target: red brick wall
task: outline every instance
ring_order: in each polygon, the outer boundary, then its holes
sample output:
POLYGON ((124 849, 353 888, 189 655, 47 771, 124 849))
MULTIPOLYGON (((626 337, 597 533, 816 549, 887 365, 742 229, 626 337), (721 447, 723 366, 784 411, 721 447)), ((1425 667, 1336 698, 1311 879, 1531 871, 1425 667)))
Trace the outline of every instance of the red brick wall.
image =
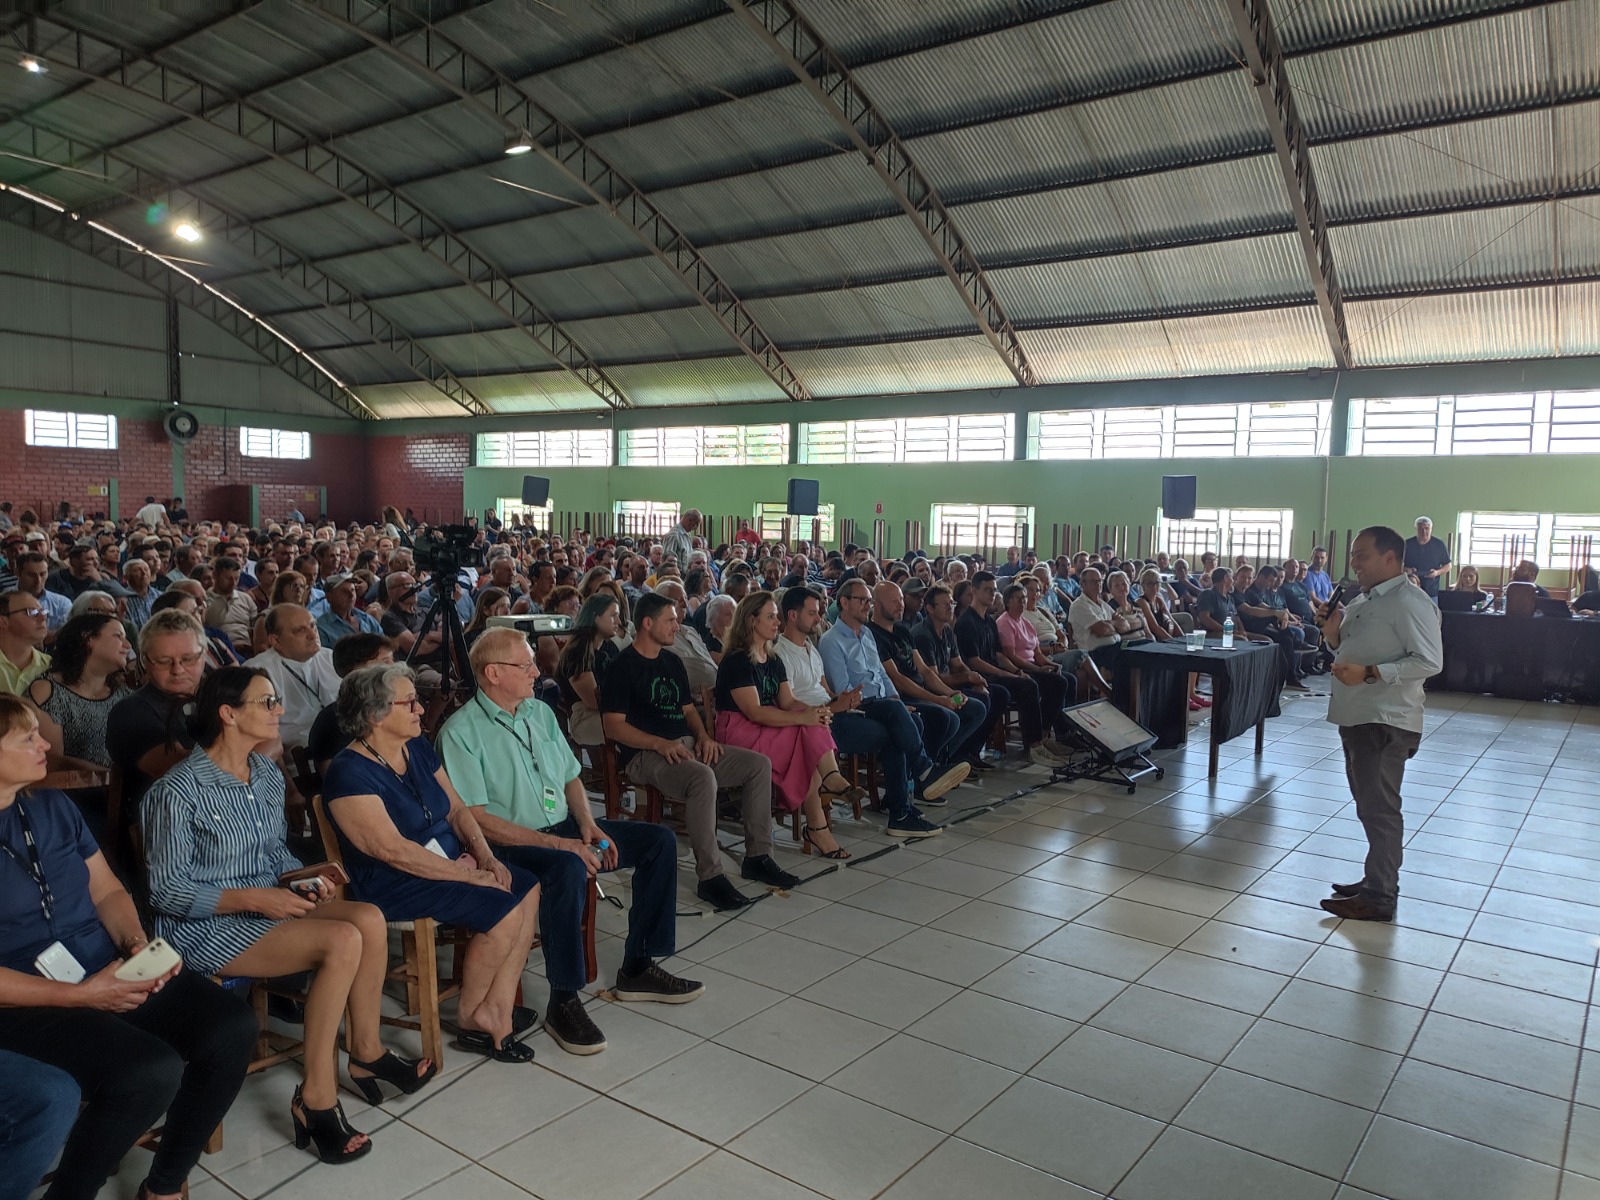
POLYGON ((185 450, 185 505, 193 516, 230 515, 227 489, 249 484, 260 484, 260 508, 263 521, 279 519, 295 506, 309 518, 316 518, 320 486, 328 488, 328 515, 338 522, 371 519, 367 497, 365 462, 366 440, 359 435, 312 433, 310 460, 284 460, 244 457, 239 453, 237 428, 206 425, 185 450))
POLYGON ((412 509, 418 518, 432 523, 460 521, 462 516, 464 471, 471 465, 471 437, 470 433, 405 436, 380 436, 367 439, 368 502, 374 515, 386 505, 412 509))
MULTIPOLYGON (((359 434, 313 433, 310 460, 247 459, 239 454, 237 428, 204 423, 197 438, 185 448, 184 500, 193 516, 247 516, 240 508, 240 485, 259 484, 262 520, 279 519, 294 506, 315 519, 320 487, 327 486, 329 515, 338 522, 374 520, 385 504, 414 509, 418 517, 432 522, 461 520, 464 472, 471 462, 471 434, 363 437, 359 434)), ((17 510, 32 507, 44 518, 63 499, 86 512, 105 511, 108 499, 88 492, 117 478, 121 514, 132 514, 150 494, 164 500, 173 494, 171 445, 158 422, 119 418, 117 451, 80 451, 25 446, 22 410, 0 410, 0 446, 10 447, 10 458, 0 476, 0 499, 12 500, 17 510)))
POLYGON ((25 445, 25 415, 21 409, 0 409, 0 446, 7 447, 7 462, 0 474, 0 498, 12 500, 17 512, 30 507, 45 519, 62 499, 85 512, 108 511, 108 497, 90 494, 90 488, 106 487, 112 477, 119 481, 119 503, 124 512, 132 512, 151 494, 164 498, 171 494, 171 447, 158 422, 118 421, 118 449, 114 451, 68 450, 25 445))

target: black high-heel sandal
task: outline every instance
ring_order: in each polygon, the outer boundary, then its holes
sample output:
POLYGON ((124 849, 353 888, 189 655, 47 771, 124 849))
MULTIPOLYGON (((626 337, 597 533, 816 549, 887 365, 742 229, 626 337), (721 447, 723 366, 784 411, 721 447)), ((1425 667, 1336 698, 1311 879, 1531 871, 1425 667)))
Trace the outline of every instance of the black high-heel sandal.
POLYGON ((862 803, 868 798, 868 792, 862 787, 851 785, 841 772, 835 770, 824 777, 819 788, 820 795, 854 805, 862 803), (825 787, 828 779, 839 778, 845 787, 839 791, 825 787))
POLYGON ((812 836, 814 830, 823 831, 831 829, 831 821, 823 824, 815 827, 807 823, 803 825, 802 834, 802 848, 804 853, 808 854, 815 853, 824 859, 833 860, 847 860, 851 858, 851 853, 840 846, 831 851, 823 850, 812 836))
POLYGON ((305 1106, 302 1096, 302 1088, 297 1085, 291 1103, 291 1116, 294 1127, 296 1149, 303 1149, 314 1143, 317 1156, 323 1163, 337 1165, 355 1161, 370 1152, 373 1146, 373 1139, 350 1127, 339 1103, 328 1109, 312 1110, 305 1106), (364 1135, 367 1140, 355 1150, 347 1149, 351 1140, 364 1135))
POLYGON ((404 1094, 414 1094, 437 1074, 438 1065, 429 1061, 427 1070, 419 1075, 416 1068, 427 1060, 403 1058, 387 1050, 380 1058, 371 1062, 364 1062, 349 1058, 350 1082, 368 1104, 378 1107, 384 1101, 380 1081, 393 1085, 404 1094), (352 1072, 356 1067, 370 1073, 366 1076, 357 1078, 352 1072))

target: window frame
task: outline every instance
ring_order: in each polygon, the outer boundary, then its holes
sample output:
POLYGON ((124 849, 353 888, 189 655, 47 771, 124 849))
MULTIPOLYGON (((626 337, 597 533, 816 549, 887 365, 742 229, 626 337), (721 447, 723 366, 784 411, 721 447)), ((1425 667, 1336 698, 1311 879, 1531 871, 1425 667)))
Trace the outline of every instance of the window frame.
POLYGON ((478 432, 474 443, 474 464, 478 466, 511 468, 606 467, 613 465, 614 441, 609 427, 575 427, 566 429, 478 432))
POLYGON ((25 412, 24 441, 26 445, 44 449, 66 449, 96 451, 116 451, 119 447, 118 419, 116 415, 27 408, 25 412), (52 424, 59 418, 60 435, 56 435, 51 431, 40 432, 40 418, 48 419, 44 424, 52 424), (92 428, 99 423, 105 436, 86 441, 86 426, 92 428))
POLYGON ((925 416, 869 418, 800 423, 797 463, 801 465, 912 463, 926 464, 1012 461, 1015 456, 1015 415, 1010 412, 983 412, 925 416))
POLYGON ((679 467, 787 465, 789 458, 789 423, 765 423, 756 425, 666 426, 620 430, 616 445, 617 465, 629 467, 679 467))
POLYGON ((283 461, 307 461, 312 457, 311 434, 306 431, 267 427, 240 425, 239 430, 239 452, 242 457, 264 460, 283 461), (265 435, 266 452, 261 452, 260 435, 265 435), (252 441, 257 443, 253 450, 252 441))

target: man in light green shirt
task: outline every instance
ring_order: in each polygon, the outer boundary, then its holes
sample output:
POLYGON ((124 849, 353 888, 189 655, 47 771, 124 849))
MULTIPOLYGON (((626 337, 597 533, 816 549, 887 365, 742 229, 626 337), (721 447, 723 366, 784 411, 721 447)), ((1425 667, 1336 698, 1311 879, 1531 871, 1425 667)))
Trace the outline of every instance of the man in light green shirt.
POLYGON ((654 960, 674 954, 677 880, 676 838, 669 829, 640 821, 596 821, 579 777, 581 771, 548 706, 532 697, 538 670, 532 646, 518 630, 488 629, 473 645, 469 658, 479 688, 472 699, 446 722, 438 737, 438 749, 452 781, 501 860, 531 871, 541 881, 540 932, 551 991, 545 1026, 558 1045, 574 1054, 592 1054, 606 1049, 606 1041, 585 1010, 580 994, 587 980, 581 925, 590 881, 599 872, 632 867, 632 901, 624 961, 616 979, 615 996, 622 1001, 684 1003, 700 997, 704 984, 672 976, 654 960))
POLYGON ((22 696, 30 683, 48 672, 53 660, 40 649, 46 635, 47 619, 45 610, 34 596, 26 592, 12 591, 0 596, 4 611, 0 618, 0 692, 22 696))

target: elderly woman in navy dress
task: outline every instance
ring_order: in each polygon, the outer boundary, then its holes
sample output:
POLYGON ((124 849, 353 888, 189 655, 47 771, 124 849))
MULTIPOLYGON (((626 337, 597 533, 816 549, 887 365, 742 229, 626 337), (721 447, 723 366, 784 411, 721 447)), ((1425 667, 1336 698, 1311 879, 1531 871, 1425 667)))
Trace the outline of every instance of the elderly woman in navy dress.
POLYGON ((304 1082, 295 1092, 290 1109, 298 1147, 313 1142, 323 1162, 345 1163, 368 1153, 372 1140, 350 1127, 337 1100, 337 1037, 341 1017, 348 1011, 349 1074, 353 1084, 374 1104, 382 1100, 379 1079, 411 1094, 437 1071, 430 1061, 404 1059, 384 1050, 378 1035, 381 991, 388 960, 387 925, 381 912, 372 905, 332 899, 331 883, 313 900, 280 885, 281 876, 301 866, 286 846, 284 775, 261 751, 277 740, 281 702, 267 673, 258 669, 226 666, 208 675, 198 691, 190 727, 199 744, 188 758, 156 781, 141 808, 156 929, 194 969, 226 976, 266 978, 314 972, 304 1008, 304 1082))
POLYGON ((341 729, 354 741, 333 759, 324 777, 324 798, 343 849, 354 895, 379 907, 391 922, 427 917, 474 932, 465 954, 457 1022, 461 1030, 456 1046, 505 1062, 529 1062, 534 1053, 514 1037, 530 1026, 528 1010, 517 1013, 515 998, 537 925, 538 884, 531 872, 499 863, 422 732, 414 673, 403 664, 380 664, 352 671, 341 684, 337 711, 341 729))

